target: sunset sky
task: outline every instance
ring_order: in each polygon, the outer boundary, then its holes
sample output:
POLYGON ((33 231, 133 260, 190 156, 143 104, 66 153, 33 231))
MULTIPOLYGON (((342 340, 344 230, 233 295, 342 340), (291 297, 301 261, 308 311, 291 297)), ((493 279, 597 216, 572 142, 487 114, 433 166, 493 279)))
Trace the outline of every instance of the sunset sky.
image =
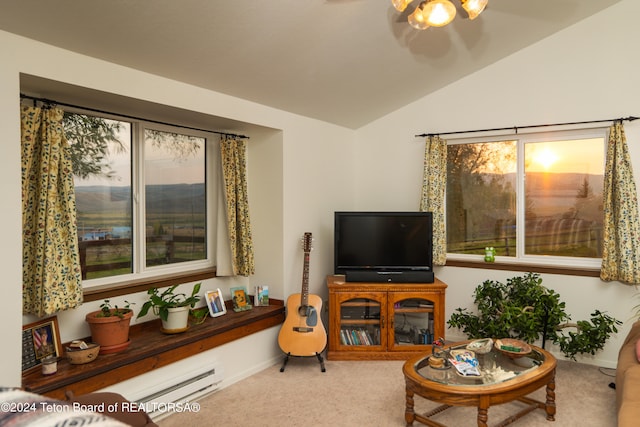
POLYGON ((557 173, 577 173, 602 174, 604 169, 605 148, 603 139, 599 138, 586 139, 555 142, 533 143, 529 143, 525 145, 525 159, 527 172, 547 172, 551 171, 557 173))

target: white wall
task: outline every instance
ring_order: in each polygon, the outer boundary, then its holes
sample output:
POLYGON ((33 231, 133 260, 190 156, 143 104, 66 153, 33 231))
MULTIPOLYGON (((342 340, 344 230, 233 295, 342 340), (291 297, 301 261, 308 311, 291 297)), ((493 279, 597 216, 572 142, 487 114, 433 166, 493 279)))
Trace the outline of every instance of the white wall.
MULTIPOLYGON (((441 132, 615 118, 639 114, 640 87, 637 76, 640 68, 640 58, 628 41, 640 39, 640 29, 634 21, 640 12, 640 2, 626 0, 598 14, 391 114, 358 130, 356 190, 358 208, 417 209, 421 186, 424 143, 413 135, 429 132, 441 132)), ((594 308, 600 309, 625 322, 618 334, 611 339, 605 350, 584 362, 615 367, 618 350, 630 326, 633 306, 640 302, 634 298, 635 288, 618 283, 604 283, 598 279, 557 275, 543 275, 544 284, 556 290, 567 304, 567 309, 574 320, 586 319, 594 308)), ((437 276, 448 284, 446 311, 447 320, 456 307, 473 307, 471 295, 476 286, 486 279, 502 280, 521 273, 442 267, 437 270, 437 276)), ((640 175, 640 122, 626 122, 625 127, 637 180, 640 175)), ((447 330, 454 337, 455 331, 447 330)))
MULTIPOLYGON (((3 326, 0 336, 6 349, 0 369, 0 384, 6 386, 21 386, 21 327, 23 323, 21 312, 21 202, 19 132, 20 73, 205 114, 217 119, 222 118, 246 123, 249 135, 249 190, 256 248, 256 275, 248 279, 215 279, 204 281, 203 289, 219 288, 225 290, 238 283, 252 289, 253 284, 269 284, 274 298, 284 298, 291 293, 300 291, 302 256, 299 239, 306 230, 314 232, 317 246, 323 248, 312 260, 310 275, 310 292, 324 294, 324 277, 331 268, 329 247, 333 244, 330 232, 332 205, 348 206, 353 198, 352 160, 348 156, 353 155, 354 131, 303 117, 77 54, 0 31, 0 50, 2 54, 0 65, 0 177, 3 183, 0 192, 4 207, 0 216, 4 225, 3 243, 1 250, 4 307, 0 312, 0 320, 3 326), (251 134, 250 129, 262 129, 251 134)), ((276 345, 262 345, 266 342, 275 342, 274 327, 251 337, 212 351, 212 356, 223 354, 226 376, 236 380, 280 356, 276 345), (230 357, 229 352, 251 356, 230 357)), ((91 302, 78 309, 58 314, 62 341, 89 335, 89 330, 84 321, 84 314, 97 308, 100 302, 91 302)), ((125 297, 140 306, 144 300, 144 292, 125 297)))

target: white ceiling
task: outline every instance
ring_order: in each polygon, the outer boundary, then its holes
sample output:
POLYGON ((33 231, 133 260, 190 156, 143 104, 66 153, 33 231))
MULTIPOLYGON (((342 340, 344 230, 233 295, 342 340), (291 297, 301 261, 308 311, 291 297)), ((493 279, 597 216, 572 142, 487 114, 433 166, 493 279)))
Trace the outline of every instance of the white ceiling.
POLYGON ((0 0, 0 29, 83 54, 313 118, 355 129, 397 109, 622 0, 490 0, 487 8, 477 20, 470 21, 459 7, 458 17, 447 27, 416 31, 405 22, 407 14, 418 0, 404 13, 397 12, 388 0, 254 0, 232 1, 210 0, 82 0, 0 0))

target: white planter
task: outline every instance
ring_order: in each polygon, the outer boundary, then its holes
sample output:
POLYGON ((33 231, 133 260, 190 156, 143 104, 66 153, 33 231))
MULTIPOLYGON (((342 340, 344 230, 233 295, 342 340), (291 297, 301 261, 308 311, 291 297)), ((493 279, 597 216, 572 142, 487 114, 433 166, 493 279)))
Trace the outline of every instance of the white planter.
POLYGON ((167 320, 162 320, 162 331, 169 334, 176 333, 185 332, 188 328, 188 319, 190 306, 184 307, 168 308, 169 313, 167 320))

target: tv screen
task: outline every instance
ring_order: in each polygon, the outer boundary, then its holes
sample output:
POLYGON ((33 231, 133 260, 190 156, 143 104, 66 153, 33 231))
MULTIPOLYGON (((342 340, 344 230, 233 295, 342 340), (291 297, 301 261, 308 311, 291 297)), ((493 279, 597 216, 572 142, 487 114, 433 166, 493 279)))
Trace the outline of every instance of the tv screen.
POLYGON ((335 261, 334 268, 335 274, 345 274, 349 271, 369 270, 374 271, 432 271, 432 212, 335 212, 335 242, 334 255, 335 261))

